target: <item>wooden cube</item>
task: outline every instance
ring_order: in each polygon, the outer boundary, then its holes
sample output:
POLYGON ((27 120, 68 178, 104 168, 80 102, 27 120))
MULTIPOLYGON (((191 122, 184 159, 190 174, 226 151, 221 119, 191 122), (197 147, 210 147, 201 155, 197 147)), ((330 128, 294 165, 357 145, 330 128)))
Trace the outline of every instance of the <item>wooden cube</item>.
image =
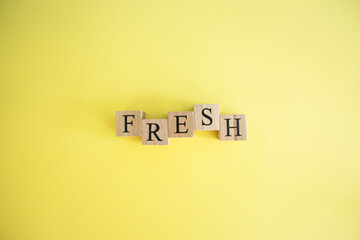
POLYGON ((190 137, 194 137, 194 112, 190 111, 186 111, 188 112, 169 112, 168 115, 168 133, 170 138, 179 138, 190 137))
POLYGON ((142 122, 141 126, 142 138, 142 144, 145 145, 167 145, 169 144, 168 133, 168 120, 166 119, 143 119, 142 122))
POLYGON ((219 130, 220 127, 219 122, 220 112, 220 108, 219 104, 196 104, 198 105, 194 105, 194 122, 195 130, 219 130))
POLYGON ((116 114, 116 136, 141 136, 141 120, 145 118, 145 112, 141 111, 117 111, 116 114))
POLYGON ((247 139, 246 124, 246 115, 244 114, 239 114, 235 115, 220 115, 220 129, 218 133, 218 138, 223 141, 230 141, 245 140, 247 139))

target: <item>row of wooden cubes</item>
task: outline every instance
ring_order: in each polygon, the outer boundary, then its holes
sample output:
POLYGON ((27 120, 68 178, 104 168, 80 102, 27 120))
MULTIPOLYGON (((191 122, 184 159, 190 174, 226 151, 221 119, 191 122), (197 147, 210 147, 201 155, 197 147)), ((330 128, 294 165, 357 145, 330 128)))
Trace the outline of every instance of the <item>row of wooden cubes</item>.
POLYGON ((219 104, 198 104, 194 106, 194 111, 176 112, 168 112, 168 119, 146 119, 144 111, 116 111, 116 136, 142 136, 142 144, 147 145, 169 145, 169 138, 179 138, 194 137, 194 130, 201 130, 205 131, 210 130, 218 130, 218 139, 228 141, 246 140, 246 114, 222 115, 220 113, 220 108, 219 104))

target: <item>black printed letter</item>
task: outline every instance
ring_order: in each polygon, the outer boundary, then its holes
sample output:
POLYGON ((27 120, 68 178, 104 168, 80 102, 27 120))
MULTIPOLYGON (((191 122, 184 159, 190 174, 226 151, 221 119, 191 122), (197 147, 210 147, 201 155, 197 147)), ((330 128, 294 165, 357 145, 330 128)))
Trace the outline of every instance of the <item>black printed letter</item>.
POLYGON ((179 123, 179 118, 181 117, 185 117, 183 118, 187 119, 187 116, 183 116, 185 115, 181 116, 175 116, 176 120, 176 129, 175 133, 186 133, 188 132, 188 128, 186 131, 180 132, 179 127, 181 125, 187 126, 186 125, 186 121, 182 122, 184 123, 179 123))
POLYGON ((128 120, 127 117, 131 117, 135 118, 135 116, 133 115, 123 115, 124 119, 124 123, 125 125, 124 129, 124 133, 128 133, 129 132, 127 126, 129 124, 133 126, 133 121, 129 122, 126 120, 128 120))
POLYGON ((236 136, 243 136, 240 133, 240 127, 239 120, 242 118, 235 118, 236 122, 236 126, 232 127, 228 126, 230 125, 229 121, 230 123, 230 119, 225 119, 226 121, 227 132, 226 136, 231 136, 230 134, 230 130, 231 128, 235 128, 237 129, 237 133, 236 136))
POLYGON ((210 122, 206 124, 206 122, 205 124, 203 120, 202 123, 202 125, 208 126, 212 124, 213 121, 211 117, 210 116, 205 114, 204 112, 205 110, 209 110, 210 114, 212 110, 210 109, 212 108, 205 108, 202 110, 202 114, 205 118, 209 119, 210 122))
POLYGON ((160 127, 158 124, 154 123, 147 123, 148 126, 149 124, 149 137, 147 141, 153 141, 151 137, 152 132, 153 133, 157 139, 158 141, 162 141, 156 133, 157 132, 159 131, 160 127), (151 126, 153 125, 157 126, 156 127, 155 131, 151 131, 151 126))

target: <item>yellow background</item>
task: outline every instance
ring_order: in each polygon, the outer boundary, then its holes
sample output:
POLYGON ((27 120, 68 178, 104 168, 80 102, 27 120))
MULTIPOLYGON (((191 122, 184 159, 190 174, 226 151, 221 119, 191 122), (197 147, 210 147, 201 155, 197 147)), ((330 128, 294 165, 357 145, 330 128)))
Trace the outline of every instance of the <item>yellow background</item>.
POLYGON ((119 239, 124 240, 239 240, 291 240, 295 239, 360 240, 360 4, 357 0, 253 1, 92 1, 88 0, 22 1, 1 0, 0 5, 0 128, 1 143, 0 160, 0 239, 9 240, 119 239), (170 146, 142 146, 140 137, 124 138, 115 137, 115 110, 144 110, 149 118, 165 118, 168 111, 190 110, 197 103, 218 103, 222 114, 247 113, 248 142, 220 142, 216 132, 196 132, 193 139, 170 139, 170 146))

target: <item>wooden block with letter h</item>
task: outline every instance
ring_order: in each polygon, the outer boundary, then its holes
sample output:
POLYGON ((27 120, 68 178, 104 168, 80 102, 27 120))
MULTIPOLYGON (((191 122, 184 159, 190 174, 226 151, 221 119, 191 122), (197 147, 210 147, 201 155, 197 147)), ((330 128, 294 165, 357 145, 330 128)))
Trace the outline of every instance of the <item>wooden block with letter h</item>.
POLYGON ((116 136, 141 136, 141 120, 145 118, 145 112, 141 111, 117 111, 116 114, 116 136))
POLYGON ((229 141, 246 140, 247 136, 245 135, 247 134, 246 129, 246 115, 244 114, 239 114, 235 115, 220 115, 220 129, 218 133, 218 138, 223 141, 229 141))

